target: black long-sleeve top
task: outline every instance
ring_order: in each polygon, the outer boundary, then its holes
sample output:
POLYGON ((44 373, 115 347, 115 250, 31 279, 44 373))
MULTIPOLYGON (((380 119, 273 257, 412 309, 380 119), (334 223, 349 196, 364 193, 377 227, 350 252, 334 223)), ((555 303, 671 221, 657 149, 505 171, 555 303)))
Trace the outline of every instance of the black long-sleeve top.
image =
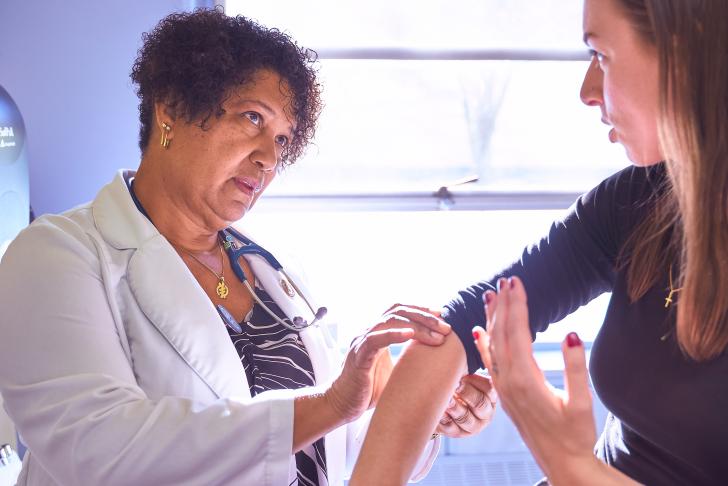
POLYGON ((484 325, 482 293, 493 286, 499 277, 517 275, 522 279, 528 294, 528 307, 532 334, 541 331, 604 292, 613 292, 605 319, 593 344, 589 367, 595 390, 610 413, 603 433, 596 445, 597 456, 636 480, 649 485, 683 485, 728 484, 728 352, 709 362, 696 363, 680 352, 675 337, 675 307, 665 308, 665 298, 669 292, 668 273, 671 262, 665 261, 664 276, 641 298, 633 304, 628 297, 625 269, 619 268, 617 258, 633 231, 651 209, 666 169, 661 165, 649 169, 630 167, 607 179, 577 201, 564 219, 552 225, 547 237, 524 251, 521 259, 491 279, 480 282, 460 292, 458 297, 447 305, 443 317, 452 325, 464 344, 470 373, 483 366, 473 342, 471 330, 474 325, 484 325))

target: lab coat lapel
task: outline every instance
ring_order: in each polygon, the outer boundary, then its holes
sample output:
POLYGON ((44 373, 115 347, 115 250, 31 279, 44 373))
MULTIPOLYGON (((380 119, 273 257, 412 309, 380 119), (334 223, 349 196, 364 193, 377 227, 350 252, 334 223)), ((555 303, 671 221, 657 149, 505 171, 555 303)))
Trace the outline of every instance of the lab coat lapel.
POLYGON ((141 309, 149 320, 190 367, 210 388, 219 397, 250 397, 243 367, 217 312, 210 301, 174 249, 146 217, 138 211, 128 191, 126 179, 134 175, 134 171, 120 171, 115 179, 102 190, 92 204, 93 216, 99 232, 110 245, 119 250, 134 250, 133 255, 128 262, 127 275, 129 285, 141 309))
POLYGON ((161 235, 149 240, 135 252, 129 263, 128 272, 129 285, 140 307, 147 317, 185 361, 218 397, 250 397, 249 390, 246 383, 244 370, 219 315, 207 296, 167 240, 161 235))

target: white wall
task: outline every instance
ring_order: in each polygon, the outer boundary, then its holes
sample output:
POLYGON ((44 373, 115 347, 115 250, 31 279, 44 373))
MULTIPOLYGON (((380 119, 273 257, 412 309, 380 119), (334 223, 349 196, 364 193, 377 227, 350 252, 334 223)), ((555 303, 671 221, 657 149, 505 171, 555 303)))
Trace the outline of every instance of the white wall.
MULTIPOLYGON (((0 83, 12 96, 23 115, 26 127, 29 160, 31 203, 37 215, 47 212, 59 212, 91 199, 102 185, 110 180, 119 167, 135 168, 139 162, 137 102, 129 77, 132 63, 141 42, 141 34, 151 28, 166 14, 213 3, 205 0, 0 0, 0 83)), ((4 412, 0 408, 0 443, 14 443, 14 432, 4 412)))

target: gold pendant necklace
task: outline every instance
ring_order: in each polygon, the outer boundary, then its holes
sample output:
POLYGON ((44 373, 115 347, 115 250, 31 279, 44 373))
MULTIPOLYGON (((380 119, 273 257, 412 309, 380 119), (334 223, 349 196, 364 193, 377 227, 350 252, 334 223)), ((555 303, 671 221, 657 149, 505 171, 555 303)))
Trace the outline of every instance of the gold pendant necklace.
POLYGON ((218 284, 216 287, 216 292, 218 296, 222 299, 226 299, 228 295, 229 291, 229 289, 226 284, 224 280, 224 277, 221 276, 219 280, 218 284))
POLYGON ((669 271, 669 291, 668 295, 665 299, 665 306, 663 307, 668 308, 673 302, 673 295, 681 290, 681 288, 676 288, 678 289, 673 288, 672 266, 670 266, 669 271))
POLYGON ((193 254, 186 250, 182 249, 183 251, 208 270, 218 279, 218 283, 216 287, 216 294, 222 299, 227 299, 229 292, 229 288, 225 282, 224 273, 224 257, 222 245, 219 244, 220 253, 221 257, 221 275, 216 272, 209 266, 200 260, 193 254))

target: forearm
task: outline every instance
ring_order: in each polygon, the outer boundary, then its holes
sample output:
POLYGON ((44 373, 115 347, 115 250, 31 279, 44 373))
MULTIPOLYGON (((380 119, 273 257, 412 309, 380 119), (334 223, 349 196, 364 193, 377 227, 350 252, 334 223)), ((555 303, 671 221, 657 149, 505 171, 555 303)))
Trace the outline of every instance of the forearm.
POLYGON ((640 484, 627 476, 617 469, 606 464, 594 456, 590 456, 588 459, 573 461, 560 467, 551 468, 552 472, 548 474, 549 482, 552 486, 568 486, 574 484, 608 486, 639 486, 640 484))
POLYGON ((335 408, 324 392, 297 396, 294 402, 294 420, 292 453, 298 452, 307 445, 311 444, 331 431, 348 422, 335 408))
POLYGON ((400 485, 406 483, 423 449, 435 428, 460 378, 466 371, 464 349, 460 340, 455 334, 450 333, 442 345, 434 347, 412 342, 397 363, 376 408, 361 452, 350 481, 350 486, 367 485, 400 485))

